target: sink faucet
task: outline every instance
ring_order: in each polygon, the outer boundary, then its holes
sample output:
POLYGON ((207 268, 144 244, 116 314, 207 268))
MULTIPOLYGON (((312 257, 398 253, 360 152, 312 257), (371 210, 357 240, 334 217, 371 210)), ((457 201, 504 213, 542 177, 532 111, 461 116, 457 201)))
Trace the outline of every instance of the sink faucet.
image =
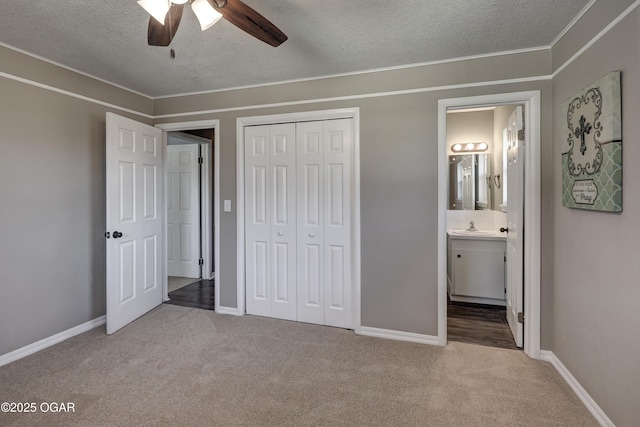
POLYGON ((477 231, 477 229, 475 227, 475 223, 474 221, 470 221, 470 227, 466 230, 469 231, 477 231))

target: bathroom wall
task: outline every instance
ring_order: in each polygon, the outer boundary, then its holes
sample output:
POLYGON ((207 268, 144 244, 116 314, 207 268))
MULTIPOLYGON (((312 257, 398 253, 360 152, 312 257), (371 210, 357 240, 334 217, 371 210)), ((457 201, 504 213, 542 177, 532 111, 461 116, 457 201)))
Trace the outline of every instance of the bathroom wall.
POLYGON ((507 227, 507 214, 503 212, 492 210, 480 210, 476 211, 466 210, 447 210, 447 229, 467 229, 470 225, 470 221, 474 221, 475 227, 482 230, 492 230, 496 231, 503 227, 507 227))
POLYGON ((450 149, 453 145, 458 143, 463 144, 471 142, 486 142, 490 148, 486 152, 491 153, 494 144, 493 117, 494 113, 492 109, 483 111, 465 112, 449 112, 447 115, 447 149, 449 155, 456 154, 450 149))
MULTIPOLYGON (((491 156, 491 175, 501 173, 502 163, 501 157, 502 153, 502 129, 498 134, 495 129, 497 124, 495 117, 498 110, 500 119, 505 125, 501 125, 504 129, 508 117, 514 107, 504 106, 486 110, 466 112, 448 112, 447 117, 447 145, 448 155, 454 155, 450 148, 457 143, 463 144, 470 142, 485 142, 490 146, 487 151, 491 156), (496 160, 496 150, 501 154, 496 160), (504 117, 505 111, 510 113, 504 117)), ((469 227, 470 221, 475 221, 476 228, 497 230, 501 227, 506 227, 506 214, 498 212, 499 208, 494 201, 496 197, 502 202, 501 190, 496 188, 492 178, 491 193, 491 208, 496 210, 462 210, 454 211, 450 209, 447 213, 447 228, 452 229, 464 229, 469 227)))

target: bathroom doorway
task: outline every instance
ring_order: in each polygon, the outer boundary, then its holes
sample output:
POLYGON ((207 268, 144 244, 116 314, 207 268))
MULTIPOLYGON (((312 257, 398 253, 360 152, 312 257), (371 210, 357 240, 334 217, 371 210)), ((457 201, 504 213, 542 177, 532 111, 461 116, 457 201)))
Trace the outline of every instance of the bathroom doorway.
POLYGON ((521 347, 532 357, 539 357, 539 261, 539 91, 443 100, 439 102, 439 299, 439 344, 446 345, 447 339, 513 348, 521 347), (508 139, 510 132, 515 134, 518 151, 512 159, 502 153, 514 153, 508 139), (527 215, 527 239, 517 230, 523 226, 522 215, 527 215), (521 282, 510 284, 506 277, 519 278, 521 282), (523 176, 513 175, 517 165, 523 176), (509 123, 515 116, 515 127, 509 129, 509 123), (514 274, 514 266, 521 272, 514 274))
MULTIPOLYGON (((507 153, 509 119, 518 114, 522 116, 523 110, 521 105, 495 105, 475 108, 448 110, 446 123, 448 172, 447 241, 447 335, 449 341, 458 341, 503 348, 516 349, 519 344, 510 329, 507 307, 513 309, 522 293, 522 282, 516 283, 511 288, 507 288, 507 262, 508 210, 513 210, 515 203, 508 209, 507 196, 507 153), (516 291, 516 285, 520 287, 519 295, 510 295, 509 291, 516 291)), ((515 165, 518 161, 516 152, 511 161, 515 165)), ((517 189, 518 185, 511 182, 510 190, 517 189)))

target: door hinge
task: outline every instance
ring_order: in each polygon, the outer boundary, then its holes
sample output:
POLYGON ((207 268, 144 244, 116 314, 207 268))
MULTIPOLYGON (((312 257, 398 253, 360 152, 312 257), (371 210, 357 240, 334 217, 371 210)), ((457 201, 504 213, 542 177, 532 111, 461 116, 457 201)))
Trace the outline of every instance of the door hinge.
POLYGON ((520 323, 524 324, 525 319, 524 314, 525 313, 519 312, 517 317, 518 323, 520 323))
POLYGON ((204 161, 203 157, 198 157, 198 162, 199 164, 203 164, 204 162, 204 161))
POLYGON ((201 267, 204 263, 204 261, 201 257, 199 260, 199 265, 201 265, 201 267))

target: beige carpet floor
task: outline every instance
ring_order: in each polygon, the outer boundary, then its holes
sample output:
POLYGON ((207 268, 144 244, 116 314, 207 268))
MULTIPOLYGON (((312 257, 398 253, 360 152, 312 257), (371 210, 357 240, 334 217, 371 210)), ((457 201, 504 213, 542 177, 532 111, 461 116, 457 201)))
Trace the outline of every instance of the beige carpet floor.
POLYGON ((454 342, 443 348, 360 336, 346 330, 249 316, 237 317, 170 305, 162 305, 110 337, 106 336, 103 326, 0 368, 0 402, 74 402, 76 413, 0 414, 0 426, 386 426, 594 426, 596 422, 572 391, 550 364, 530 359, 522 352, 454 342))

